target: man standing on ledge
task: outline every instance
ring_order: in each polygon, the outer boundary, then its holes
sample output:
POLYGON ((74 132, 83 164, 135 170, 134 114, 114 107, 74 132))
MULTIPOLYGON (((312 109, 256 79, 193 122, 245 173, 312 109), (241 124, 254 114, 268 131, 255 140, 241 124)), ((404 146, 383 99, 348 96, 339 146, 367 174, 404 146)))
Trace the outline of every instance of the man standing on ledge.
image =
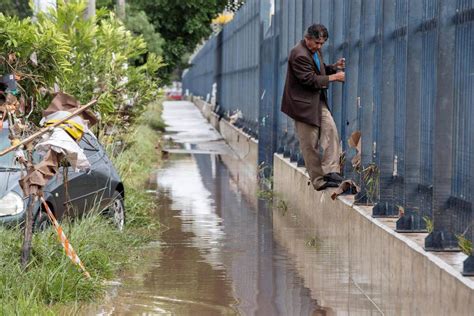
POLYGON ((295 121, 296 132, 305 163, 311 182, 316 190, 323 190, 329 187, 337 187, 343 179, 340 174, 340 167, 339 163, 341 151, 337 129, 329 109, 326 92, 330 82, 344 82, 346 74, 342 71, 336 72, 345 68, 345 62, 344 58, 339 59, 334 65, 324 65, 321 49, 328 38, 328 32, 325 26, 320 24, 313 24, 306 31, 303 39, 291 50, 288 60, 287 74, 283 96, 281 110, 295 121), (320 156, 319 145, 323 150, 322 160, 320 156))

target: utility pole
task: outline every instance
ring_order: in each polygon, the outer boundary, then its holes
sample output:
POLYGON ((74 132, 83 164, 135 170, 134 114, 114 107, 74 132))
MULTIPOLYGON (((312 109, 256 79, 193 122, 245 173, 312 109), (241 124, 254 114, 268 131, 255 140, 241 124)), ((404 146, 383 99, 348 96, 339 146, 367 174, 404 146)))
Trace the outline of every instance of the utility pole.
POLYGON ((125 18, 125 0, 117 0, 116 3, 117 9, 116 7, 118 17, 122 20, 126 19, 125 18))
POLYGON ((42 12, 47 13, 50 8, 55 8, 57 7, 56 2, 56 0, 35 0, 33 1, 34 7, 34 15, 36 16, 37 14, 42 12))
POLYGON ((88 4, 85 17, 87 18, 85 19, 89 19, 94 17, 96 13, 96 0, 88 0, 88 4))

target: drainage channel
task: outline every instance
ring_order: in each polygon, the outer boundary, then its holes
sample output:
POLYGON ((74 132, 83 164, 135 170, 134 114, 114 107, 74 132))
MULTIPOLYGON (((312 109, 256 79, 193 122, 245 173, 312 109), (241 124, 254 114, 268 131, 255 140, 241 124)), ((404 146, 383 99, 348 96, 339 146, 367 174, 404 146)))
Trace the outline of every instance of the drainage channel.
MULTIPOLYGON (((175 144, 181 144, 178 149, 170 150, 168 159, 156 173, 156 189, 150 190, 156 195, 159 206, 158 215, 163 228, 158 243, 149 245, 143 252, 142 264, 121 276, 120 285, 114 287, 106 303, 93 313, 103 315, 169 314, 178 315, 333 315, 338 311, 318 300, 318 292, 310 290, 311 286, 301 275, 302 266, 313 263, 296 260, 287 245, 293 243, 304 243, 303 251, 311 258, 321 251, 320 241, 295 223, 299 220, 284 209, 271 209, 266 201, 259 200, 256 208, 242 192, 222 158, 238 159, 215 130, 211 128, 193 105, 185 102, 167 102, 163 114, 170 137, 175 144)), ((359 306, 353 310, 360 312, 374 312, 371 306, 359 306)), ((344 286, 340 292, 348 291, 344 286)))

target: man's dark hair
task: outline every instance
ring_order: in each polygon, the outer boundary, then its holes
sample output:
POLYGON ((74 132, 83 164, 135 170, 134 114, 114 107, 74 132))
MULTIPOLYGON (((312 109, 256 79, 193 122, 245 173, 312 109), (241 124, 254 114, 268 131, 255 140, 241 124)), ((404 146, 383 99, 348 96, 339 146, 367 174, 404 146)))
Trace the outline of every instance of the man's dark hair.
POLYGON ((323 38, 326 40, 328 39, 328 31, 326 27, 324 25, 320 24, 314 24, 310 26, 309 26, 305 33, 305 37, 316 39, 323 38))

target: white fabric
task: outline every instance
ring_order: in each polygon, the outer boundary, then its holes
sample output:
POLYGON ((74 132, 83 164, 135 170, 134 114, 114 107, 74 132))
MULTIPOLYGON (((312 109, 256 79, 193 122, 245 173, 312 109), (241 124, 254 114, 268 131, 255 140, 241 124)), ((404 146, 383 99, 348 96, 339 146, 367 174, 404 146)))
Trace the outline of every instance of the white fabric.
POLYGON ((52 134, 43 134, 43 140, 34 147, 40 153, 44 154, 50 149, 58 153, 64 154, 66 158, 69 162, 76 172, 80 170, 88 170, 91 166, 88 160, 83 151, 79 146, 73 139, 73 138, 62 129, 60 128, 54 128, 52 134))

